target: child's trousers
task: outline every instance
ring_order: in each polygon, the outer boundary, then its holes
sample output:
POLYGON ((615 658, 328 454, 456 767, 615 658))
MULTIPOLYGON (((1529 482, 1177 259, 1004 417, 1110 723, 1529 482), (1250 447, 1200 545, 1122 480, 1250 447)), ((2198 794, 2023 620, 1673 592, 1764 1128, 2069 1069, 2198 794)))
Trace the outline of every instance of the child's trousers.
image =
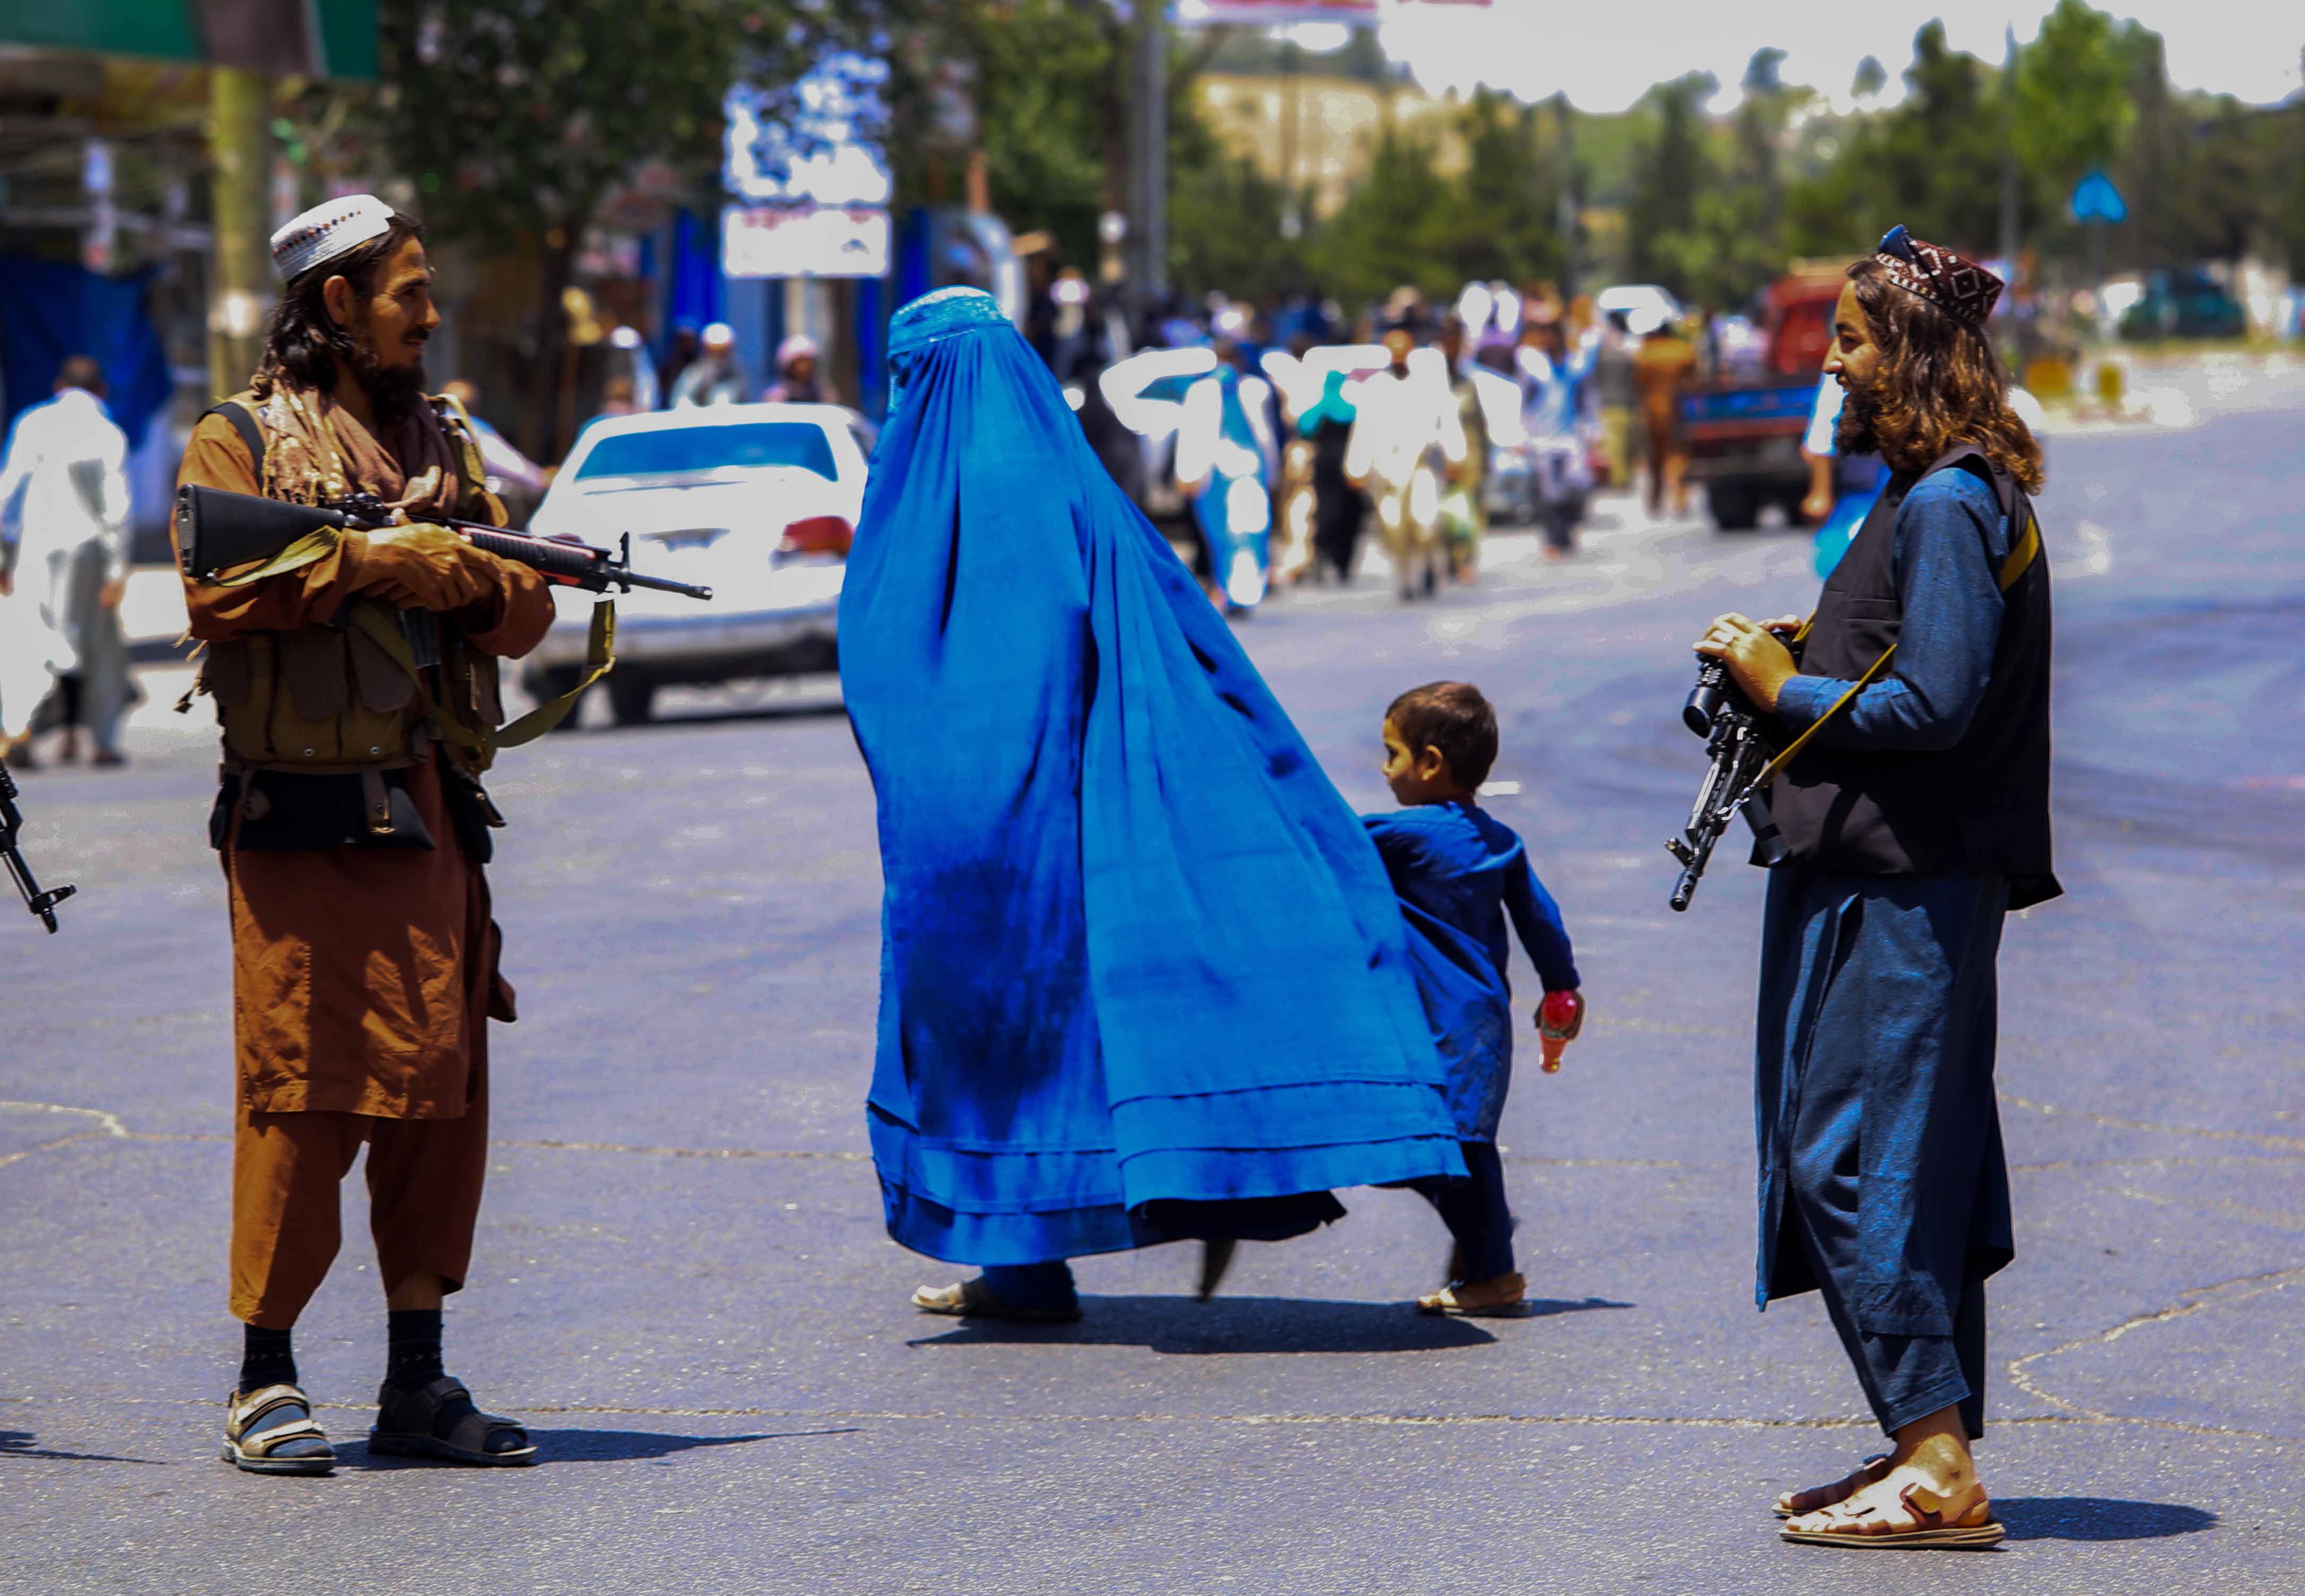
POLYGON ((1459 1246, 1463 1279, 1467 1282, 1485 1280, 1515 1272, 1511 1238, 1513 1220, 1507 1203, 1501 1162, 1494 1142, 1467 1142, 1459 1144, 1470 1178, 1463 1181, 1430 1176, 1410 1184, 1434 1206, 1459 1246))

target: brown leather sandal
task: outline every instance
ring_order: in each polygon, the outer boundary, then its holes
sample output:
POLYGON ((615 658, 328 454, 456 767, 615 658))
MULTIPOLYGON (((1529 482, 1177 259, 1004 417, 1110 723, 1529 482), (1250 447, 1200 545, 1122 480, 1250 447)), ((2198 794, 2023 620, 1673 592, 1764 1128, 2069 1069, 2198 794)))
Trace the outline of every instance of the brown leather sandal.
POLYGON ((1779 1532, 1782 1540, 1795 1543, 1883 1549, 1985 1549, 1997 1545, 2005 1536, 2005 1527, 1992 1513, 1989 1500, 1980 1490, 1975 1502, 1956 1515, 1922 1507, 1916 1498, 1922 1488, 1917 1483, 1901 1488, 1898 1498, 1915 1522, 1909 1529, 1892 1526, 1874 1503, 1835 1504, 1816 1514, 1843 1527, 1802 1531, 1789 1524, 1779 1532))
POLYGON ((1892 1461, 1889 1454, 1867 1457, 1858 1468, 1838 1481, 1825 1485, 1782 1493, 1771 1509, 1779 1519, 1788 1519, 1823 1510, 1842 1501, 1887 1475, 1892 1461))
POLYGON ((371 1455, 422 1457, 477 1466, 528 1466, 537 1462, 538 1451, 523 1427, 507 1419, 482 1413, 472 1406, 470 1394, 461 1381, 445 1374, 420 1388, 404 1389, 387 1385, 379 1389, 378 1422, 369 1435, 368 1448, 371 1455), (461 1400, 469 1410, 454 1419, 445 1437, 434 1434, 436 1422, 443 1410, 461 1400), (487 1443, 501 1435, 519 1438, 514 1447, 490 1449, 487 1443))

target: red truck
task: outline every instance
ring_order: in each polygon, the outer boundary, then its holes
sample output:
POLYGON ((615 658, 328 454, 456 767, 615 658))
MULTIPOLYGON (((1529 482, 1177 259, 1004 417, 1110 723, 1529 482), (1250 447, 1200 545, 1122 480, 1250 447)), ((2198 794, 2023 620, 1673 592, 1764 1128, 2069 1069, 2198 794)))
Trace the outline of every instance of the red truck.
POLYGON ((1845 263, 1799 261, 1768 291, 1764 326, 1764 358, 1759 371, 1742 381, 1724 381, 1694 390, 1681 398, 1688 481, 1703 486, 1711 516, 1723 531, 1754 528, 1764 505, 1781 503, 1796 525, 1801 521, 1800 504, 1809 486, 1808 469, 1799 450, 1813 411, 1823 361, 1830 344, 1833 309, 1845 278, 1845 263))

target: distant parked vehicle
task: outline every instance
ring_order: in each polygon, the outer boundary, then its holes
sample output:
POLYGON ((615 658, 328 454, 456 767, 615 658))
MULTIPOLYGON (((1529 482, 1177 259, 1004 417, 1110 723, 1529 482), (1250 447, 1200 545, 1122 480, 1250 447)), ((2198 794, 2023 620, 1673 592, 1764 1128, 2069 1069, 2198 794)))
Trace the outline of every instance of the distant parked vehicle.
POLYGON ((2225 338, 2243 336, 2248 327, 2244 308, 2229 291, 2202 269, 2157 271, 2148 276, 2143 295, 2120 317, 2119 335, 2127 340, 2144 341, 2165 338, 2225 338))
POLYGON ((1683 396, 1682 412, 1688 481, 1703 488, 1713 520, 1722 531, 1751 530, 1766 504, 1779 504, 1798 525, 1809 471, 1799 450, 1816 401, 1819 375, 1831 336, 1832 311, 1845 277, 1838 263, 1802 264, 1771 287, 1761 332, 1764 359, 1740 361, 1739 372, 1683 396))
MULTIPOLYGON (((600 418, 584 432, 534 514, 531 530, 606 546, 629 531, 651 573, 713 588, 717 598, 708 605, 643 590, 619 597, 616 666, 603 685, 617 724, 647 722, 659 688, 828 671, 837 666, 837 610, 848 550, 863 498, 869 436, 860 417, 834 405, 757 403, 600 418)), ((587 594, 556 589, 558 619, 524 666, 523 684, 540 697, 565 692, 579 680, 592 598, 587 594)))

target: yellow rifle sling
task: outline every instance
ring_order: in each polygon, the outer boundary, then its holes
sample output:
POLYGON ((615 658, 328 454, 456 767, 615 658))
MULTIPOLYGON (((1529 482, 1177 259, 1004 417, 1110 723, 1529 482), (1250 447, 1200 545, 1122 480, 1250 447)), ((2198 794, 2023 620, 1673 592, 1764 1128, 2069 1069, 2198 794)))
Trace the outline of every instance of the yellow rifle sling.
MULTIPOLYGON (((1819 730, 1880 675, 1897 649, 1893 642, 1824 713, 1767 764, 1755 780, 1756 788, 1772 779, 1815 737, 1819 730)), ((2002 565, 1997 576, 1998 589, 2004 594, 2014 586, 2038 556, 2042 548, 2037 519, 2029 516, 2024 532, 2002 565)), ((1796 636, 1797 642, 1807 635, 1811 623, 1805 621, 1796 636)))
POLYGON ((234 571, 232 574, 200 578, 202 585, 231 589, 247 586, 260 581, 316 564, 335 550, 342 533, 337 528, 322 526, 291 543, 276 555, 259 564, 234 571))

